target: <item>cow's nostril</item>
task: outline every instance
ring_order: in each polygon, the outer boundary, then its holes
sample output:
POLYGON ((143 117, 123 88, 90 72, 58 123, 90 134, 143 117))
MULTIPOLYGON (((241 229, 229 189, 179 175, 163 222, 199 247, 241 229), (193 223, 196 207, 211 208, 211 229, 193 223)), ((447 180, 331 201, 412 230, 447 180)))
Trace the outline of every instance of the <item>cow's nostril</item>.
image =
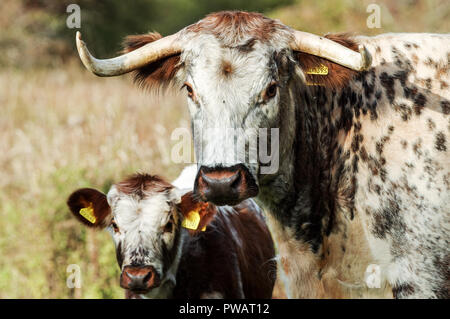
POLYGON ((235 172, 233 175, 225 177, 211 177, 201 172, 201 177, 202 181, 207 187, 219 185, 224 185, 231 186, 231 187, 236 184, 239 183, 240 177, 240 176, 239 172, 235 172))
POLYGON ((202 171, 201 173, 201 180, 206 187, 209 187, 211 183, 212 184, 214 183, 214 179, 209 177, 205 174, 202 171))
POLYGON ((126 289, 130 289, 134 291, 146 291, 155 287, 159 285, 159 277, 155 270, 152 266, 140 266, 136 267, 130 266, 125 266, 121 276, 121 287, 126 289))
POLYGON ((230 177, 229 176, 229 181, 230 185, 232 185, 237 182, 239 181, 240 175, 239 171, 236 171, 238 172, 234 172, 236 173, 230 177))
POLYGON ((235 175, 234 175, 232 180, 230 186, 232 189, 236 189, 240 186, 241 182, 241 174, 238 172, 237 171, 235 175))

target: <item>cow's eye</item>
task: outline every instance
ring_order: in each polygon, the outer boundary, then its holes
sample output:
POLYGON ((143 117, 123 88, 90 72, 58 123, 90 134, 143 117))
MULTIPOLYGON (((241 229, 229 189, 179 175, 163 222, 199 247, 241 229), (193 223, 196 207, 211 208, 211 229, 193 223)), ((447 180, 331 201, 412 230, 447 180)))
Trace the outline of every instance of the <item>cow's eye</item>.
POLYGON ((111 225, 113 228, 114 232, 117 232, 115 233, 119 232, 119 228, 114 220, 111 221, 111 225))
POLYGON ((185 87, 187 91, 189 97, 193 100, 195 99, 195 95, 194 91, 192 87, 188 82, 184 82, 183 86, 182 87, 182 88, 185 87))
POLYGON ((277 82, 273 81, 272 81, 266 89, 264 93, 264 99, 267 100, 273 98, 277 94, 277 90, 278 86, 277 82))

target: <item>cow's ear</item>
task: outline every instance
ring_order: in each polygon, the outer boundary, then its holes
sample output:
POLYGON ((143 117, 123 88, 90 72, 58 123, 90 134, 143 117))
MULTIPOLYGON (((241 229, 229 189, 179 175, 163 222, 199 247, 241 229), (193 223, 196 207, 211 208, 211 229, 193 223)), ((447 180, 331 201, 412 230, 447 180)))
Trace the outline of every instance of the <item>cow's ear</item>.
MULTIPOLYGON (((305 75, 307 85, 314 86, 323 86, 332 89, 340 89, 346 85, 357 73, 357 72, 321 57, 298 51, 294 51, 294 56, 305 75)), ((325 37, 344 46, 357 52, 358 52, 358 44, 350 38, 350 34, 336 34, 334 35, 325 35, 325 37)))
MULTIPOLYGON (((173 82, 174 77, 180 66, 180 54, 176 54, 158 60, 134 71, 134 79, 138 84, 151 90, 156 90, 170 86, 173 82)), ((133 35, 125 37, 123 44, 123 53, 128 53, 137 49, 149 43, 153 42, 162 38, 160 34, 155 32, 142 35, 133 35)))
POLYGON ((217 208, 214 204, 206 202, 202 202, 195 199, 191 191, 181 197, 181 201, 178 205, 180 211, 183 217, 182 223, 182 227, 188 229, 190 234, 192 235, 200 232, 206 230, 207 225, 212 221, 217 211, 217 208))
POLYGON ((82 223, 90 227, 96 227, 103 228, 109 225, 111 218, 111 210, 109 204, 108 204, 106 195, 97 190, 89 188, 82 188, 72 193, 69 197, 67 203, 73 215, 82 223))

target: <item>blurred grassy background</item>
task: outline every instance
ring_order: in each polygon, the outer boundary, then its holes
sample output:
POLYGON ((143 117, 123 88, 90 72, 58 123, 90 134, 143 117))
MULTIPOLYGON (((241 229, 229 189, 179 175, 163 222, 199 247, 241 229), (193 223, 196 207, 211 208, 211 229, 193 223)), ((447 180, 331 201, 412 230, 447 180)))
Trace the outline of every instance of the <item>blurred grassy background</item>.
MULTIPOLYGON (((0 8, 0 145, 0 298, 123 298, 123 290, 118 286, 119 270, 116 264, 113 244, 106 232, 95 232, 84 228, 68 214, 65 201, 70 192, 80 187, 94 187, 107 191, 111 184, 136 171, 153 172, 173 180, 183 167, 170 161, 170 133, 177 127, 190 127, 183 95, 173 91, 163 96, 151 96, 135 87, 129 76, 118 78, 97 78, 83 69, 76 55, 73 30, 66 28, 66 5, 77 2, 81 7, 81 28, 84 38, 94 53, 103 57, 112 56, 119 50, 122 36, 156 30, 166 35, 196 21, 208 12, 226 9, 242 9, 262 12, 298 29, 318 33, 349 31, 364 34, 405 31, 412 32, 450 32, 450 1, 444 0, 375 1, 381 6, 381 29, 368 29, 366 7, 374 1, 341 0, 329 1, 299 0, 226 1, 136 0, 131 3, 119 0, 99 1, 1 0, 0 8), (66 285, 68 264, 78 264, 82 272, 82 289, 69 289, 66 285)), ((278 284, 273 297, 283 297, 282 289, 278 284)))

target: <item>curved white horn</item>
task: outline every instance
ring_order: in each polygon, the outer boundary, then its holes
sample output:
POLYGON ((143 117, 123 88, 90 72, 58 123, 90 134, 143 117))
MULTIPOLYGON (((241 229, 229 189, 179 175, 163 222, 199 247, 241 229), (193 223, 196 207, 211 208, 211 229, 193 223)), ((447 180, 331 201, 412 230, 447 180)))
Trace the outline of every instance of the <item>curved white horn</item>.
POLYGON ((121 75, 134 70, 159 59, 181 52, 181 47, 178 43, 178 33, 164 37, 156 41, 147 44, 135 50, 111 59, 97 59, 91 55, 85 43, 81 38, 81 33, 77 30, 76 37, 76 44, 79 55, 85 67, 98 76, 114 76, 121 75))
POLYGON ((295 30, 294 33, 294 39, 290 46, 294 50, 300 51, 324 58, 351 69, 357 71, 367 70, 370 66, 372 61, 371 55, 363 45, 358 45, 359 53, 352 50, 338 43, 323 37, 309 33, 295 30))

